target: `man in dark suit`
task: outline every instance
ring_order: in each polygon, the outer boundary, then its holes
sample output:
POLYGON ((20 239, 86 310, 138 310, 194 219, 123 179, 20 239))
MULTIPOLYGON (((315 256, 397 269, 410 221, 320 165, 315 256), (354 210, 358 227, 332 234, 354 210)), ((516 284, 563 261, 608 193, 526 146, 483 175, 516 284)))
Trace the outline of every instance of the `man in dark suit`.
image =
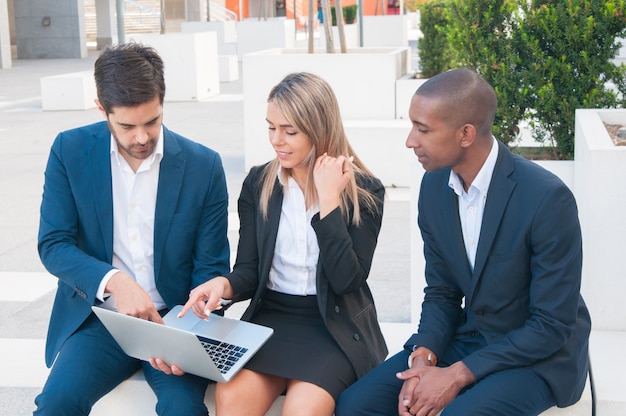
POLYGON ((140 368, 159 399, 156 410, 159 415, 208 415, 203 401, 208 381, 195 376, 171 377, 153 369, 150 364, 127 356, 90 310, 93 305, 114 309, 121 313, 161 323, 161 316, 176 304, 185 304, 191 289, 208 280, 229 271, 229 247, 227 237, 228 198, 224 171, 218 153, 170 131, 162 125, 163 102, 165 91, 162 60, 154 49, 131 43, 104 50, 94 65, 98 98, 96 102, 106 121, 60 133, 53 144, 46 169, 41 211, 38 248, 43 264, 59 281, 49 327, 46 349, 46 363, 52 370, 42 392, 36 399, 35 415, 87 415, 96 401, 140 368))
POLYGON ((585 384, 588 367, 589 314, 580 294, 582 254, 582 244, 576 204, 572 193, 558 178, 537 165, 511 153, 507 147, 493 138, 492 130, 497 104, 495 90, 481 77, 468 69, 458 69, 435 76, 418 89, 412 100, 409 114, 413 125, 406 142, 426 171, 420 188, 418 221, 424 243, 426 287, 419 328, 406 342, 403 350, 370 372, 341 395, 335 415, 435 415, 443 409, 442 415, 535 415, 554 405, 562 407, 573 404, 579 399, 585 384))

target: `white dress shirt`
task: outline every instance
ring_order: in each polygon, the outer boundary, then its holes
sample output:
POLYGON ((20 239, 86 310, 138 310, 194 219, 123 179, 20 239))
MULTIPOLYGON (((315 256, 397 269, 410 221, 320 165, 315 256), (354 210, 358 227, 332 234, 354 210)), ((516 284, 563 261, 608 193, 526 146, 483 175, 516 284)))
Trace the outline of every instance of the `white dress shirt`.
POLYGON ((310 222, 319 209, 317 202, 306 211, 304 194, 294 179, 289 176, 287 184, 283 182, 279 168, 278 177, 283 187, 284 195, 283 199, 275 249, 267 287, 272 290, 283 293, 295 295, 316 295, 316 272, 319 253, 319 248, 316 235, 310 222))
MULTIPOLYGON (((116 268, 105 275, 100 284, 97 296, 100 300, 104 300, 105 296, 104 289, 111 276, 121 270, 133 278, 149 295, 157 310, 163 309, 166 304, 156 288, 154 269, 154 222, 160 165, 163 155, 163 132, 162 127, 155 150, 151 156, 143 160, 139 168, 134 172, 120 153, 113 137, 111 137, 111 165, 114 227, 113 238, 113 258, 112 265, 116 268)), ((113 300, 111 295, 102 306, 113 309, 113 300)))
POLYGON ((488 156, 485 162, 470 186, 467 192, 464 189, 462 181, 457 174, 451 171, 448 185, 452 188, 457 195, 459 204, 459 214, 467 257, 472 271, 474 267, 475 258, 481 230, 483 216, 488 190, 496 163, 498 152, 498 143, 494 137, 492 147, 488 156))

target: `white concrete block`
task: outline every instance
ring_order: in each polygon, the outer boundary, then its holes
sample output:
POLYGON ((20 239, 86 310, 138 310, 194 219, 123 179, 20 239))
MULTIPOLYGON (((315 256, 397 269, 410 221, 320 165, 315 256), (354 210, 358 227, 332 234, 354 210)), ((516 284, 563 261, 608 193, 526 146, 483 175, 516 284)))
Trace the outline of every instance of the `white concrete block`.
POLYGON ((0 302, 31 302, 48 293, 56 289, 59 280, 54 276, 47 272, 0 272, 0 302))
POLYGON ((283 17, 277 17, 268 19, 250 18, 237 22, 237 50, 240 60, 246 54, 274 48, 295 48, 295 22, 291 19, 287 19, 283 17))
POLYGON ((97 97, 93 71, 83 71, 52 76, 41 77, 40 82, 43 111, 80 110, 85 110, 97 107, 94 101, 97 97))
POLYGON ((239 63, 237 55, 221 55, 218 57, 219 61, 219 74, 220 82, 228 82, 235 81, 239 79, 239 63))
MULTIPOLYGON (((350 24, 348 25, 344 25, 344 31, 346 46, 348 48, 356 48, 360 47, 359 25, 355 24, 350 24)), ((338 54, 341 50, 341 46, 339 34, 337 25, 332 27, 334 49, 338 54)), ((326 33, 322 26, 319 31, 320 35, 316 47, 326 50, 326 33)))
POLYGON ((314 54, 307 54, 306 50, 290 49, 272 49, 245 55, 243 59, 244 122, 244 152, 246 169, 265 162, 275 156, 267 140, 265 115, 267 110, 267 97, 271 89, 286 75, 293 72, 304 71, 314 73, 325 79, 332 87, 337 97, 343 120, 368 120, 395 119, 395 82, 408 72, 409 48, 358 48, 349 50, 346 54, 335 53, 329 54, 317 49, 314 54))
POLYGON ((344 120, 344 127, 349 141, 356 153, 367 167, 388 187, 409 187, 415 179, 410 170, 411 162, 415 157, 413 152, 404 145, 411 126, 408 120, 344 120))
POLYGON ((363 47, 399 47, 408 46, 408 28, 409 23, 406 15, 379 15, 375 16, 363 16, 363 47))
POLYGON ((0 354, 4 357, 8 357, 3 362, 0 373, 0 387, 5 388, 14 388, 18 387, 39 388, 43 386, 49 374, 49 370, 46 366, 44 361, 45 341, 40 339, 16 339, 0 338, 0 354))
POLYGON ((575 140, 575 194, 578 202, 583 238, 583 281, 582 292, 589 308, 595 330, 626 331, 626 308, 624 308, 623 294, 626 290, 626 273, 624 273, 624 247, 626 247, 626 223, 622 214, 626 205, 626 146, 614 146, 603 123, 626 125, 626 110, 620 109, 609 110, 579 109, 576 113, 575 140))
POLYGON ((220 93, 217 36, 215 32, 198 32, 180 33, 152 34, 142 34, 132 35, 130 39, 153 47, 159 52, 165 64, 166 101, 197 101, 215 96, 220 93))
POLYGON ((626 345, 626 331, 605 331, 593 330, 590 339, 590 353, 597 405, 596 415, 617 416, 626 415, 626 398, 624 394, 624 387, 623 376, 626 372, 626 357, 624 353, 626 345))
POLYGON ((428 78, 415 78, 413 73, 410 73, 396 80, 395 87, 396 98, 395 105, 395 118, 400 119, 409 119, 409 109, 411 101, 416 91, 422 84, 428 80, 428 78))
POLYGON ((236 21, 213 21, 207 22, 193 21, 181 22, 181 32, 185 33, 206 32, 204 31, 215 32, 217 36, 218 54, 222 55, 237 54, 237 40, 236 21))

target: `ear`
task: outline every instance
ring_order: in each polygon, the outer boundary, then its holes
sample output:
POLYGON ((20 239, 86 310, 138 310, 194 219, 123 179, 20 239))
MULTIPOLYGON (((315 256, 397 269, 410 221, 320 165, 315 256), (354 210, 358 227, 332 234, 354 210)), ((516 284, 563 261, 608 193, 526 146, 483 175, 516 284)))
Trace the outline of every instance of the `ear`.
POLYGON ((107 118, 107 115, 105 110, 98 99, 94 99, 94 101, 96 105, 98 110, 107 118))
POLYGON ((459 128, 458 133, 459 142, 460 146, 466 148, 472 145, 476 139, 476 135, 477 131, 475 126, 471 124, 465 124, 459 128))

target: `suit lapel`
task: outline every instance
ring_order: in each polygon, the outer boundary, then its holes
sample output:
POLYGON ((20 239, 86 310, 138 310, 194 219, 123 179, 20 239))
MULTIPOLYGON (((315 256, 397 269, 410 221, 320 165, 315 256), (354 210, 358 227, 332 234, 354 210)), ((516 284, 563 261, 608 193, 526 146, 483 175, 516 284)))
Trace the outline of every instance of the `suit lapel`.
POLYGON ((282 208, 283 196, 283 190, 278 180, 276 180, 272 194, 268 204, 268 220, 263 222, 262 215, 259 210, 258 216, 258 220, 261 225, 257 231, 257 241, 260 241, 259 246, 264 248, 261 254, 262 258, 260 260, 261 270, 261 284, 264 288, 269 277, 269 273, 273 259, 279 223, 282 208))
POLYGON ((510 197, 516 185, 513 181, 509 179, 509 175, 513 172, 513 160, 510 151, 504 148, 502 143, 499 143, 499 151, 498 158, 491 181, 484 211, 479 242, 477 250, 473 275, 473 286, 475 286, 482 272, 486 262, 510 197))
POLYGON ((443 213, 445 218, 452 218, 452 221, 445 221, 449 228, 446 233, 446 235, 454 236, 455 248, 458 253, 458 257, 462 260, 469 274, 470 270, 471 271, 467 257, 459 214, 459 210, 458 197, 454 191, 450 189, 446 181, 446 191, 444 192, 445 198, 450 198, 450 202, 448 202, 441 204, 445 210, 449 210, 451 211, 443 213))
POLYGON ((93 187, 92 191, 94 196, 96 217, 100 227, 106 250, 107 260, 112 261, 113 251, 113 210, 112 187, 110 144, 111 140, 111 134, 103 121, 94 131, 93 137, 94 141, 93 146, 89 149, 87 157, 88 161, 86 168, 91 178, 91 182, 93 187))
POLYGON ((181 148, 173 135, 163 126, 163 137, 164 143, 163 158, 160 164, 160 168, 155 212, 154 233, 154 257, 155 279, 158 282, 160 267, 165 241, 170 229, 179 197, 180 190, 182 185, 185 169, 185 160, 181 153, 181 148))

